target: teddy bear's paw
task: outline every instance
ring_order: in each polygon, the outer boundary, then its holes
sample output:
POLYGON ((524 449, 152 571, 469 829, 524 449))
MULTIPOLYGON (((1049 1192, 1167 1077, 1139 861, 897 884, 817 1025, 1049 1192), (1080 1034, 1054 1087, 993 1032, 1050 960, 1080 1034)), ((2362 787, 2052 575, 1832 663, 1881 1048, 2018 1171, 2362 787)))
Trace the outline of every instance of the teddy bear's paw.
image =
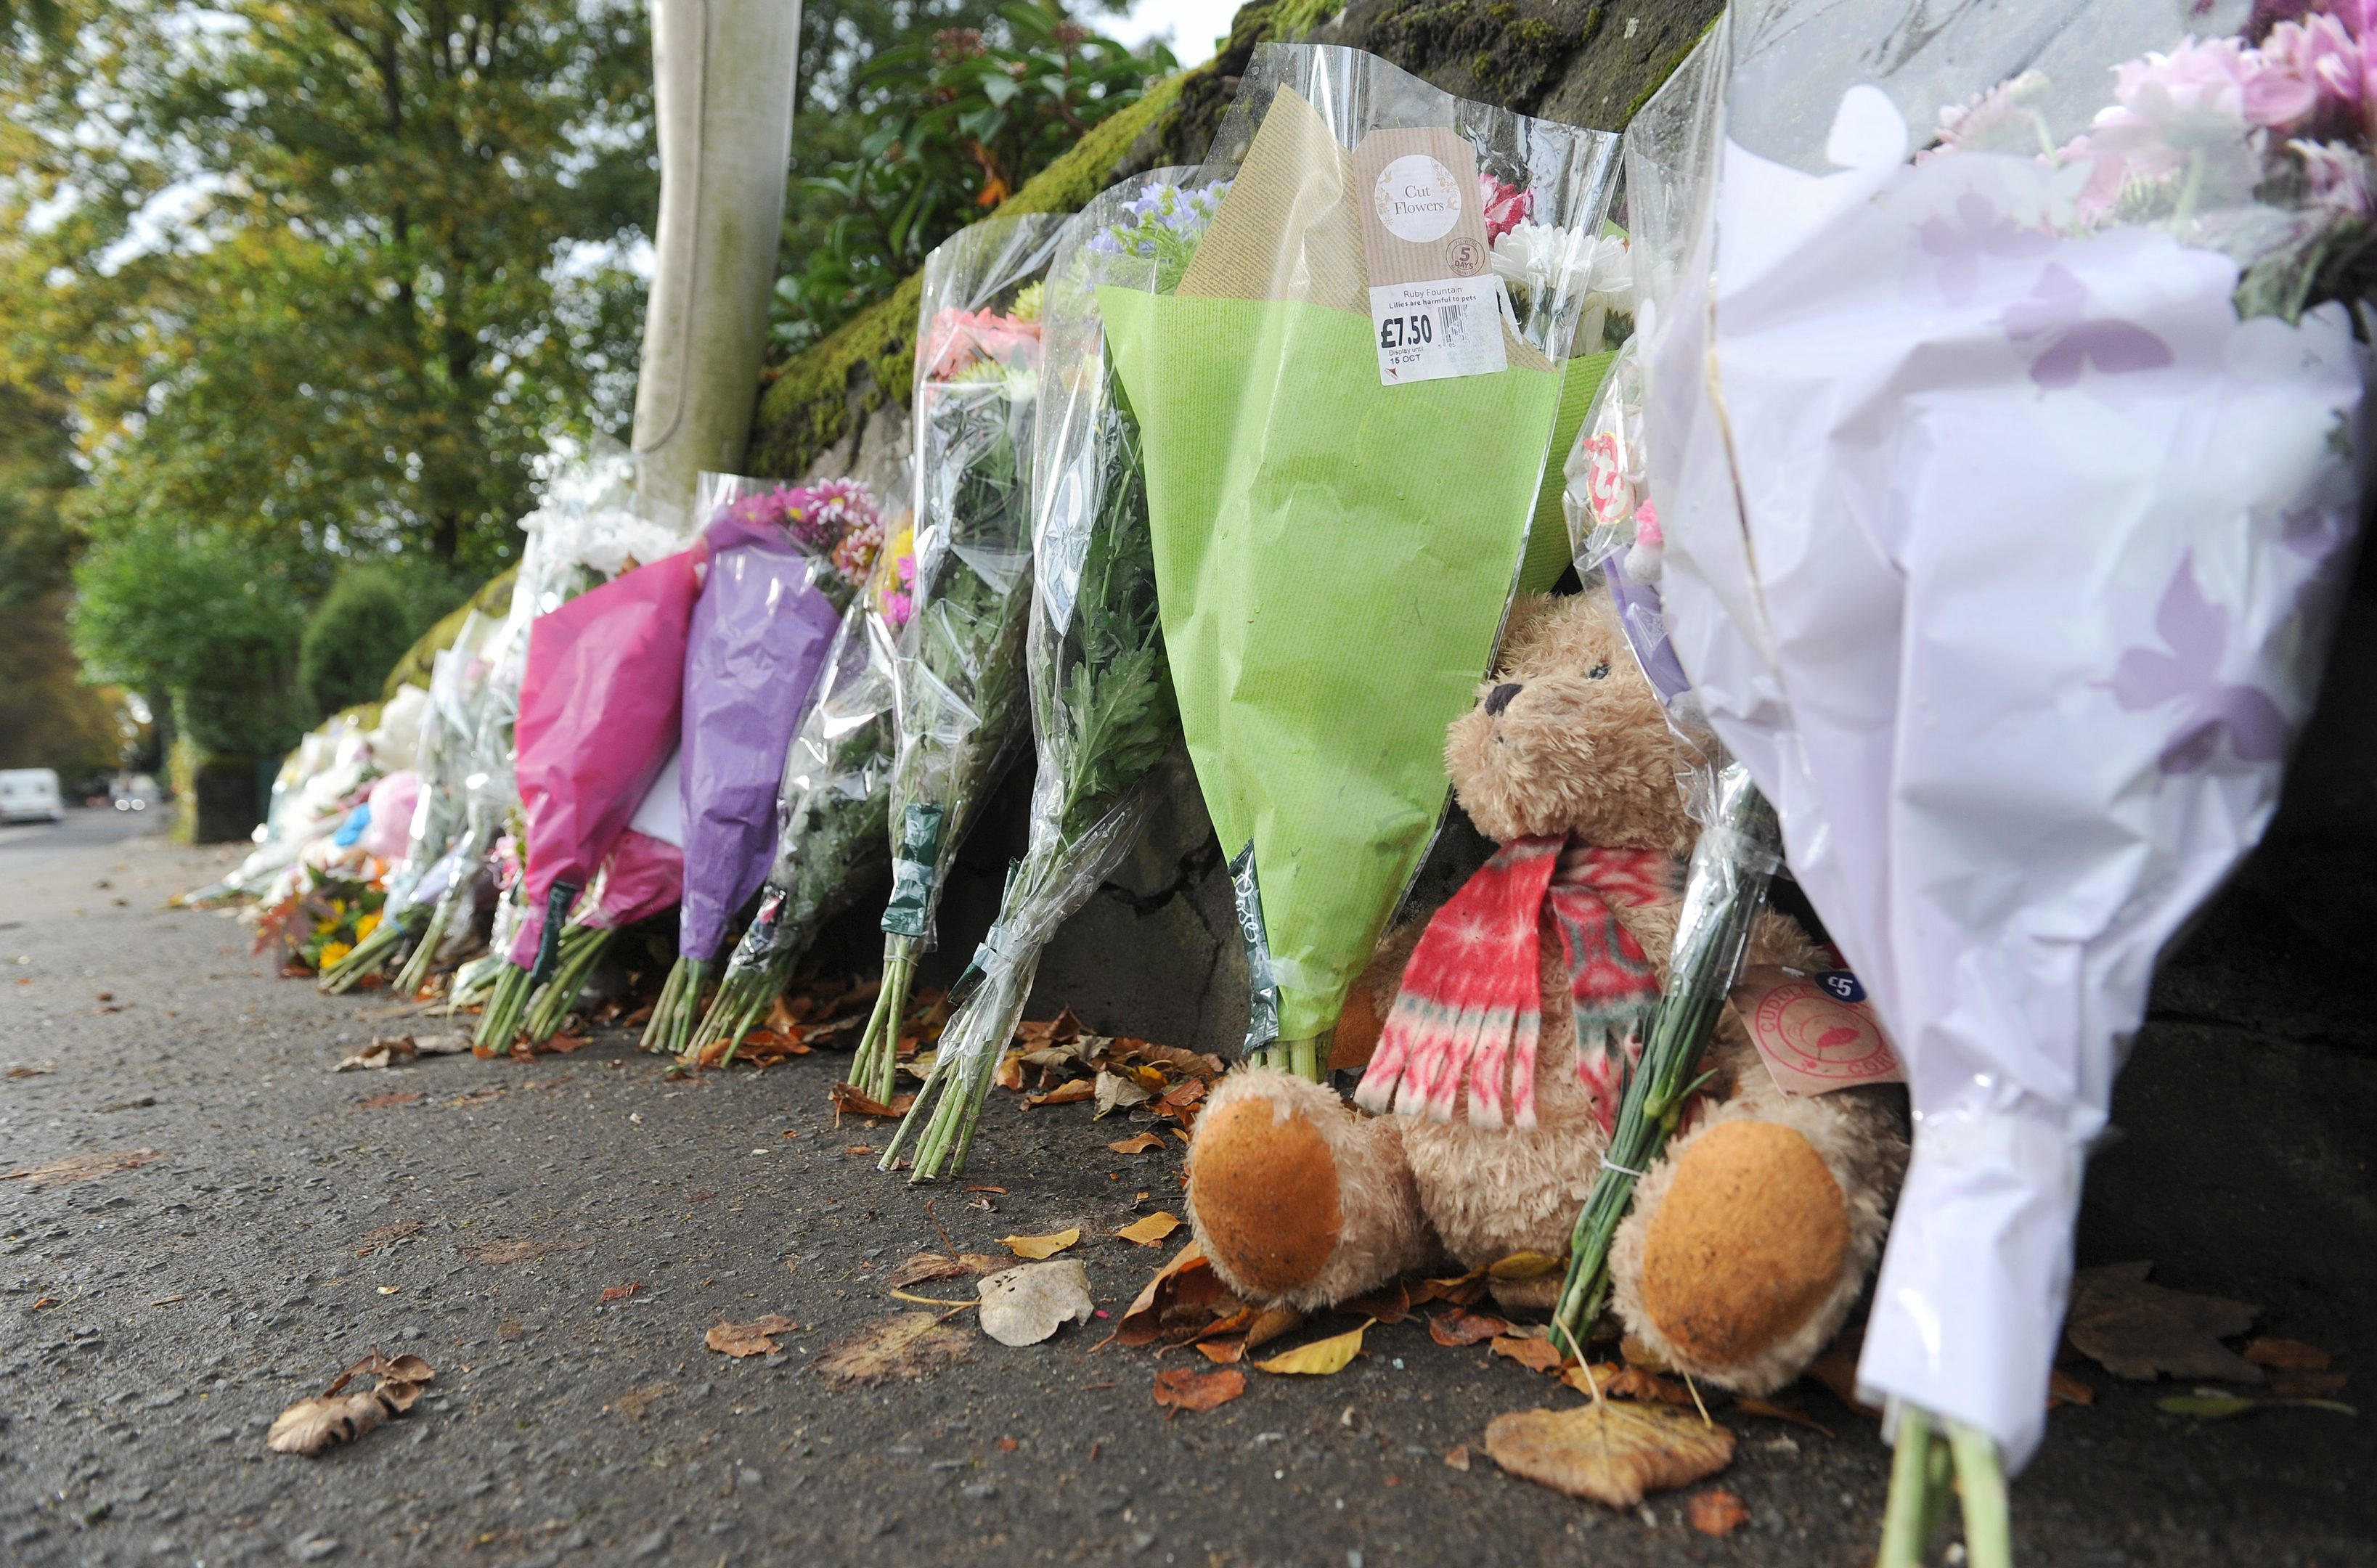
POLYGON ((1851 1223, 1842 1189, 1813 1145, 1797 1131, 1773 1122, 1742 1118, 1711 1125, 1677 1155, 1672 1177, 1644 1234, 1641 1275, 1642 1304, 1660 1334, 1689 1359, 1711 1371, 1747 1366, 1793 1336, 1837 1293, 1851 1250, 1851 1223))
POLYGON ((1225 1280, 1241 1289, 1272 1298, 1293 1297, 1320 1277, 1338 1246, 1344 1226, 1335 1158, 1328 1140, 1303 1109, 1261 1095, 1248 1094, 1225 1101, 1200 1118, 1189 1159, 1193 1209, 1205 1251, 1225 1280))

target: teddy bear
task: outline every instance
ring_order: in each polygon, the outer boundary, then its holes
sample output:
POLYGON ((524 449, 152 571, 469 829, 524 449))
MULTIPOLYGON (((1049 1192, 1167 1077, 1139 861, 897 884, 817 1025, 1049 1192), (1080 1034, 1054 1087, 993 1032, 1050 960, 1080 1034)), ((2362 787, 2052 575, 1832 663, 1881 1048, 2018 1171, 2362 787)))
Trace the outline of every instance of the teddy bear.
MULTIPOLYGON (((1446 754, 1457 802, 1499 851, 1448 905, 1385 940, 1345 1007, 1332 1063, 1344 1066, 1379 1035, 1354 1107, 1325 1084, 1272 1071, 1241 1069, 1225 1076, 1199 1121, 1188 1156, 1190 1220, 1216 1275, 1247 1302, 1319 1310, 1448 1261, 1473 1271, 1521 1252, 1564 1256, 1572 1225, 1595 1179, 1633 1048, 1656 996, 1680 913, 1684 861, 1697 833, 1678 784, 1678 741, 1629 647, 1606 589, 1556 598, 1523 596, 1475 706, 1451 724, 1446 754)), ((1893 1085, 1862 1085, 1808 1098, 1783 1092, 1729 1006, 1702 1067, 1712 1074, 1661 1155, 1640 1174, 1633 1207, 1611 1247, 1612 1303, 1626 1331, 1673 1369, 1753 1396, 1790 1382, 1835 1335, 1875 1263, 1907 1155, 1904 1092, 1893 1085)), ((1769 909, 1752 926, 1745 963, 1811 973, 1837 968, 1794 920, 1769 909)), ((1494 1286, 1505 1308, 1549 1307, 1558 1273, 1494 1286)))

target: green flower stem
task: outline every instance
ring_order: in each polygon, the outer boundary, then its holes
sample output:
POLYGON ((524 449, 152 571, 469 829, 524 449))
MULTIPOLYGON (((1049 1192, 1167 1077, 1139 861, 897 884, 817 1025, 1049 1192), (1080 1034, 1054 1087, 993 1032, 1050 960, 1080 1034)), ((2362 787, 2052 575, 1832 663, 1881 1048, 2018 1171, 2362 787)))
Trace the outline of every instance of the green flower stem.
POLYGON ((1772 808, 1740 763, 1729 762, 1719 772, 1710 820, 1695 847, 1663 994, 1648 1026, 1641 1054, 1626 1078, 1617 1120, 1590 1195, 1572 1230, 1570 1264, 1553 1317, 1554 1338, 1581 1358, 1585 1335, 1607 1302, 1609 1247, 1632 1202, 1635 1176, 1658 1158, 1701 1079, 1695 1073, 1737 975, 1752 922, 1763 904, 1780 836, 1772 808))
POLYGON ((1953 1419, 1949 1425, 1949 1443, 1953 1454, 1957 1490, 1961 1496, 1965 1547, 1970 1568, 2012 1568, 2013 1557, 2009 1498, 2001 1461, 1995 1441, 1980 1430, 1953 1419))
POLYGON ((442 945, 448 923, 448 904, 441 897, 432 908, 423 933, 393 983, 393 988, 400 997, 415 996, 427 982, 434 964, 436 951, 442 945))
POLYGON ((1002 966, 986 975, 981 987, 944 1028, 932 1070, 878 1167, 891 1170, 912 1136, 916 1140, 912 1182, 926 1182, 962 1172, 983 1101, 987 1097, 999 1062, 1030 992, 1035 962, 1019 971, 1002 966))
POLYGON ((685 1049, 700 1020, 704 997, 718 968, 716 961, 679 957, 673 964, 639 1045, 646 1051, 679 1054, 685 1049))
POLYGON ((790 978, 796 955, 780 954, 744 965, 730 965, 714 999, 680 1057, 689 1063, 699 1063, 710 1044, 726 1041, 727 1048, 717 1066, 731 1064, 741 1039, 760 1023, 790 978))
POLYGON ((414 906, 393 918, 386 917, 349 952, 321 975, 317 986, 325 994, 343 994, 370 974, 378 972, 415 932, 426 916, 414 906))
POLYGON ((530 972, 508 962, 498 973, 472 1038, 476 1048, 500 1052, 508 1049, 519 1033, 532 993, 530 972))
POLYGON ((1947 1444, 1938 1437, 1928 1413, 1910 1406, 1900 1408, 1891 1481, 1876 1568, 1921 1568, 1926 1549, 1936 1526, 1948 1482, 1950 1458, 1947 1444))
POLYGON ((574 1010, 589 976, 611 945, 615 934, 613 929, 566 925, 560 936, 560 956, 551 981, 538 990, 528 1010, 525 1031, 531 1043, 541 1044, 553 1036, 574 1010))
POLYGON ((898 1042, 914 983, 918 945, 916 939, 892 933, 886 937, 886 960, 878 996, 854 1059, 849 1081, 867 1096, 888 1106, 896 1088, 898 1042))

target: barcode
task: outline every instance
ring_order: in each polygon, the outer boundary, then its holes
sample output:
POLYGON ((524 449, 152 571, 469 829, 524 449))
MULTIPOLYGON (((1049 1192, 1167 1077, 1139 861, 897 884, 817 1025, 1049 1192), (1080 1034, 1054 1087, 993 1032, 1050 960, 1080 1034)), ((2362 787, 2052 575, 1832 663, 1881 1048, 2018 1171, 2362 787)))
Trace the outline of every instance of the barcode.
POLYGON ((1380 323, 1380 348, 1388 350, 1439 344, 1455 347, 1468 340, 1469 307, 1465 302, 1427 310, 1383 317, 1380 323))

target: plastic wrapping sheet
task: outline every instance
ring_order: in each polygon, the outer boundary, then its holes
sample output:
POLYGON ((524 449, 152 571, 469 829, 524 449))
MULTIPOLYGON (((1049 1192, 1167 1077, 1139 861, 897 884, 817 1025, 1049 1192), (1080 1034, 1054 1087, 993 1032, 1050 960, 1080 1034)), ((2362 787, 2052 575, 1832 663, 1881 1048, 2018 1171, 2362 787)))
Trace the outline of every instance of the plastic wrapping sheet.
POLYGON ((1777 806, 1793 870, 1873 997, 1907 1068, 1918 1130, 1859 1365, 1869 1391, 1986 1430, 2019 1465, 2036 1444, 2067 1289, 2081 1174, 2161 950, 2266 827, 2289 740, 2310 707, 2359 516, 2365 355, 2340 303, 2367 220, 2366 88, 2357 14, 2275 24, 2228 3, 2189 14, 2139 0, 2020 4, 1932 16, 1898 0, 1739 6, 1628 133, 1653 489, 1661 503, 1667 628, 1716 730, 1777 806))
POLYGON ((987 219, 937 246, 925 264, 912 411, 914 437, 913 530, 890 546, 897 582, 878 603, 870 631, 883 644, 895 670, 896 737, 890 811, 896 879, 883 929, 921 947, 932 947, 943 876, 975 812, 1027 733, 1022 658, 1031 592, 1030 497, 1041 348, 1040 286, 1060 220, 1053 215, 987 219))
POLYGON ((1178 243, 1193 237, 1196 203, 1177 184, 1182 171, 1165 169, 1136 177, 1095 197, 1057 233, 1047 279, 1032 499, 1033 601, 1024 659, 1037 758, 1027 853, 1010 870, 997 921, 975 952, 968 979, 981 981, 942 1030, 934 1078, 946 1105, 915 1163, 920 1175, 936 1174, 964 1140, 1000 1050, 1012 1036, 1045 945, 1129 853, 1147 818, 1153 773, 1180 735, 1162 637, 1138 427, 1118 394, 1106 354, 1096 286, 1108 268, 1136 269, 1157 232, 1178 243))
POLYGON ((711 560, 693 617, 685 668, 680 787, 686 872, 678 951, 688 959, 718 957, 731 921, 765 880, 773 848, 774 804, 789 742, 811 700, 843 615, 872 569, 881 541, 881 523, 865 487, 842 481, 798 487, 738 476, 704 473, 698 485, 697 516, 703 518, 711 560))
POLYGON ((1185 184, 1200 193, 1226 186, 1191 257, 1159 251, 1134 277, 1110 276, 1100 294, 1107 348, 1141 432, 1164 624, 1188 750, 1253 929, 1268 941, 1252 966, 1276 978, 1275 996, 1258 992, 1248 1040, 1308 1039, 1327 1030, 1425 852, 1449 796, 1441 753, 1444 725, 1475 699, 1516 583, 1548 585, 1568 562, 1557 497, 1540 485, 1563 403, 1579 415, 1597 361, 1563 375, 1595 305, 1595 271, 1624 255, 1602 227, 1616 169, 1617 138, 1457 100, 1371 56, 1335 46, 1267 45, 1258 50, 1206 162, 1185 184))

